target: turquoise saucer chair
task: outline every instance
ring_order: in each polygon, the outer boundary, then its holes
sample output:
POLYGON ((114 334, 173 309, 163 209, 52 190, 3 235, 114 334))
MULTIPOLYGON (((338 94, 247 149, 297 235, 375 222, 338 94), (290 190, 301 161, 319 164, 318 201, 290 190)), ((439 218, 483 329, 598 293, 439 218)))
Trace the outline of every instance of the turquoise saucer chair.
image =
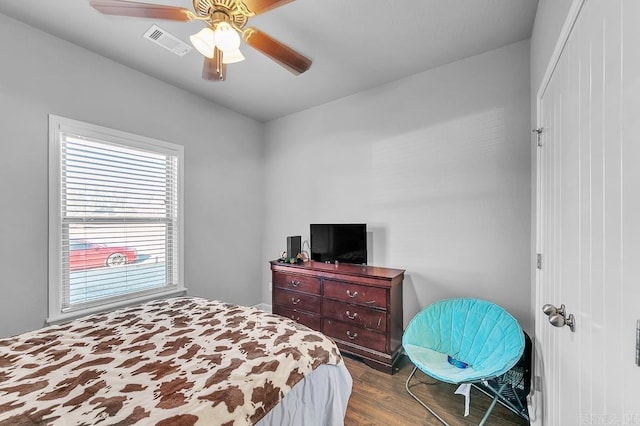
MULTIPOLYGON (((415 367, 406 382, 406 388, 410 395, 420 403, 443 424, 448 424, 410 390, 410 382, 418 369, 427 375, 438 380, 453 384, 471 384, 481 382, 487 387, 488 380, 505 375, 520 359, 525 347, 524 334, 516 319, 501 307, 488 301, 471 298, 457 298, 438 301, 425 308, 413 318, 404 332, 402 341, 405 352, 415 367)), ((506 382, 497 389, 491 387, 493 400, 479 425, 485 424, 497 401, 504 398, 501 394, 506 389, 506 382)))

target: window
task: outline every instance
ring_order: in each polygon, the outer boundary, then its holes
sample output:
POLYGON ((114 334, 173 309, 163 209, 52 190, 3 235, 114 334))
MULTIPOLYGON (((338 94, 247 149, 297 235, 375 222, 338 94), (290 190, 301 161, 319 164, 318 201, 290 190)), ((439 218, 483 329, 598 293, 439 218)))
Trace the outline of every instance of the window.
POLYGON ((185 290, 182 275, 182 167, 183 147, 169 143, 50 115, 49 253, 49 323, 87 313, 127 304, 148 298, 179 293, 185 290))

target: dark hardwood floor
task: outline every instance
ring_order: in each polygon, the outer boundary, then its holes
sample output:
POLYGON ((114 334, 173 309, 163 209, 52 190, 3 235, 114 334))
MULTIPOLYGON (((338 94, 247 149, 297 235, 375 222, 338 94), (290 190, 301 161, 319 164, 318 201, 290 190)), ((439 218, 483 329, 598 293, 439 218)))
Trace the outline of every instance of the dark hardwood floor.
MULTIPOLYGON (((400 359, 397 373, 390 375, 376 371, 357 359, 345 356, 345 363, 353 379, 353 388, 345 419, 345 426, 384 425, 440 425, 439 421, 408 394, 405 388, 405 381, 414 367, 405 355, 400 359)), ((474 388, 471 393, 470 415, 464 418, 464 396, 453 394, 457 386, 439 382, 435 385, 418 384, 412 390, 445 420, 452 425, 477 425, 491 402, 489 398, 474 388)), ((528 422, 510 411, 498 403, 488 420, 487 425, 528 425, 528 422)), ((419 380, 423 382, 435 382, 420 373, 416 373, 419 380)), ((417 383, 414 378, 411 383, 417 383)))

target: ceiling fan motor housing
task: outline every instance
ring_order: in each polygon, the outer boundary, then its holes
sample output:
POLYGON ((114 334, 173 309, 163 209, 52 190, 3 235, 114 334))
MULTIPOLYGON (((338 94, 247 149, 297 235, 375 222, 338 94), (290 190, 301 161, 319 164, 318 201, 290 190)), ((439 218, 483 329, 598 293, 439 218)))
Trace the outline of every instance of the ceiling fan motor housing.
POLYGON ((246 25, 251 12, 245 7, 240 7, 241 1, 233 0, 193 0, 194 9, 197 16, 203 18, 209 18, 210 23, 211 25, 222 21, 231 23, 234 26, 239 29, 243 28, 246 25))

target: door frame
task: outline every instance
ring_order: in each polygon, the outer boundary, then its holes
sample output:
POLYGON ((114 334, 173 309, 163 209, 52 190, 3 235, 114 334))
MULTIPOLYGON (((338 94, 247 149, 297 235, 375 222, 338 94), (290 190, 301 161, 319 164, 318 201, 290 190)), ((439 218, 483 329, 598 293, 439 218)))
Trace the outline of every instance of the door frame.
MULTIPOLYGON (((541 300, 541 270, 537 268, 537 254, 541 252, 542 209, 541 186, 541 169, 540 150, 536 142, 533 148, 536 160, 535 169, 535 180, 536 184, 535 193, 535 240, 534 253, 532 253, 532 266, 535 278, 531 309, 534 321, 533 358, 533 384, 528 406, 531 425, 541 425, 540 411, 543 403, 541 370, 539 360, 540 353, 536 334, 539 326, 538 321, 547 319, 541 317, 542 313, 541 308, 545 302, 541 300)), ((555 46, 554 50, 549 60, 546 70, 536 94, 536 124, 535 129, 540 129, 542 125, 542 99, 547 89, 566 46, 573 29, 583 8, 588 0, 573 0, 555 46)), ((544 266, 544 255, 542 261, 544 266)))

